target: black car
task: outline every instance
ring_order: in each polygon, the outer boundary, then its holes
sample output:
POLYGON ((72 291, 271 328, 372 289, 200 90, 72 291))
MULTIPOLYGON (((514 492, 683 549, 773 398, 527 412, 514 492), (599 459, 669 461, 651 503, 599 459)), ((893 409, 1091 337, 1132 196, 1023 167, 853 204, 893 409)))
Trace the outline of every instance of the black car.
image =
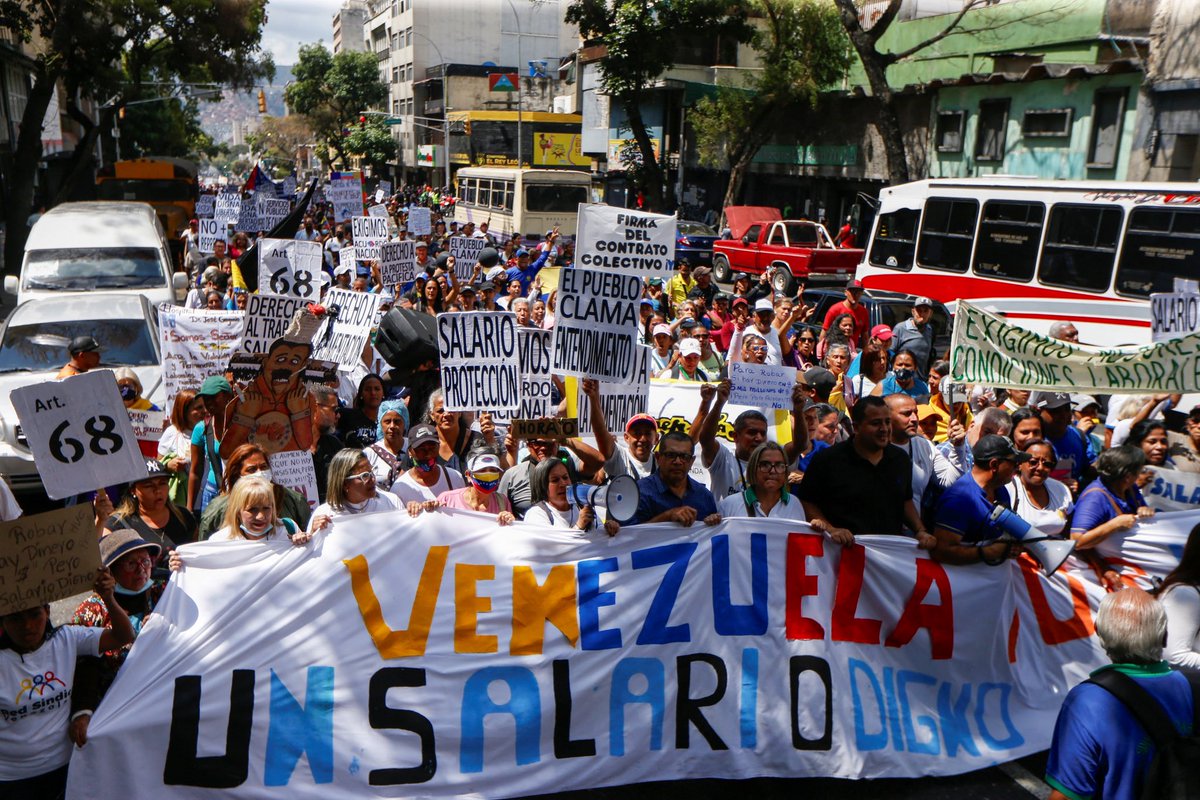
MULTIPOLYGON (((911 316, 912 305, 918 296, 896 292, 877 290, 868 290, 863 293, 862 301, 868 310, 871 328, 883 324, 892 328, 911 316)), ((827 312, 831 307, 845 298, 844 289, 807 289, 803 295, 805 305, 815 305, 815 310, 807 323, 798 324, 795 328, 808 328, 814 330, 819 337, 827 312)), ((934 352, 937 358, 943 358, 950 350, 953 318, 948 309, 940 302, 932 301, 933 313, 931 323, 934 328, 934 352)))

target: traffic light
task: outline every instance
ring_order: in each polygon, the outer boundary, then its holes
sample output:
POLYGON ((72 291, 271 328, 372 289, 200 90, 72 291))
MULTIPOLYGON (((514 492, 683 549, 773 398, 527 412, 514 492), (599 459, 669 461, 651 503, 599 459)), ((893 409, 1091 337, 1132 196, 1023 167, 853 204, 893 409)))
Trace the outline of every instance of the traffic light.
POLYGON ((126 115, 126 106, 121 106, 118 110, 118 117, 120 120, 124 120, 126 115))
POLYGON ((264 114, 267 112, 265 91, 261 89, 258 92, 257 100, 258 104, 258 110, 260 114, 264 114))

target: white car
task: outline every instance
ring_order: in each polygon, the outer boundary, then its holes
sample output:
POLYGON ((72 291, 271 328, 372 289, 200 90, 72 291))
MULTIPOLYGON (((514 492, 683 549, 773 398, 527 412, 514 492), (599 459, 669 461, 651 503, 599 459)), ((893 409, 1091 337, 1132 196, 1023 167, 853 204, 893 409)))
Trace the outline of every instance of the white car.
POLYGON ((41 491, 42 484, 10 399, 12 389, 53 379, 70 358, 66 347, 75 336, 92 335, 101 346, 101 368, 131 367, 143 385, 143 396, 162 409, 165 400, 158 335, 157 309, 145 296, 134 294, 71 294, 28 301, 14 309, 0 330, 0 471, 14 491, 41 491))

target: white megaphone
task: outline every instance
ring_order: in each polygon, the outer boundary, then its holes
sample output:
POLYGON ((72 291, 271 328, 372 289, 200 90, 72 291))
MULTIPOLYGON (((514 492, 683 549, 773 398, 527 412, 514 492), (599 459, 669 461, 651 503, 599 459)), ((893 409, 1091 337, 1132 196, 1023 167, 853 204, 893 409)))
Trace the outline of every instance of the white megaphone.
POLYGON ((990 518, 992 525, 1004 532, 1007 536, 1016 541, 1038 561, 1047 576, 1053 575, 1073 552, 1076 544, 1070 540, 1062 540, 1030 535, 1033 526, 1013 512, 997 504, 991 513, 990 518))
POLYGON ((601 506, 607 510, 608 517, 624 524, 634 518, 637 512, 640 495, 636 481, 626 474, 615 478, 606 484, 601 486, 582 484, 573 484, 568 488, 567 497, 570 504, 577 507, 588 506, 594 507, 601 506))

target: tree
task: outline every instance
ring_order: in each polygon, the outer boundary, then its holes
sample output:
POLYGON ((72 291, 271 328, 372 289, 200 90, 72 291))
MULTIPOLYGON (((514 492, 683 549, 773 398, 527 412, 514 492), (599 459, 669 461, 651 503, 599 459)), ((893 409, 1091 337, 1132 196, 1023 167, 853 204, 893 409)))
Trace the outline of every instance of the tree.
MULTIPOLYGON (((248 135, 247 139, 253 151, 261 156, 264 161, 294 163, 296 152, 302 145, 313 142, 314 134, 305 117, 297 114, 280 117, 264 117, 258 130, 248 135)), ((292 170, 289 166, 284 174, 292 170)))
MULTIPOLYGON (((345 164, 350 155, 367 155, 366 151, 352 148, 377 145, 376 137, 354 131, 363 112, 385 103, 389 89, 379 76, 378 61, 372 52, 345 51, 334 56, 320 43, 301 46, 296 65, 292 68, 293 81, 285 91, 285 101, 293 112, 304 116, 316 137, 345 164)), ((395 157, 395 144, 392 140, 390 157, 395 157)))
POLYGON ((200 126, 197 101, 193 99, 179 99, 128 107, 125 118, 120 122, 122 157, 129 158, 152 155, 192 158, 216 155, 217 147, 214 141, 200 126))
POLYGON ((156 0, 3 0, 0 4, 0 24, 34 46, 33 80, 22 117, 9 183, 10 192, 5 213, 8 233, 4 256, 7 271, 19 265, 27 234, 25 223, 33 204, 34 182, 41 156, 40 127, 54 90, 61 85, 67 113, 85 131, 67 166, 67 176, 53 201, 60 202, 91 176, 92 151, 101 132, 111 128, 113 117, 124 104, 159 94, 147 90, 152 85, 202 82, 234 87, 247 87, 260 78, 273 75, 273 63, 260 47, 266 0, 156 0), (96 99, 101 105, 94 118, 77 101, 82 97, 96 99))
POLYGON ((763 28, 756 29, 749 42, 759 52, 762 69, 747 81, 745 88, 721 87, 715 96, 701 100, 690 116, 702 163, 714 166, 727 164, 731 172, 722 208, 738 203, 746 173, 757 152, 786 124, 793 132, 802 127, 797 119, 815 107, 819 91, 842 79, 850 66, 850 47, 836 8, 823 0, 753 0, 746 5, 764 20, 763 28))
POLYGON ((377 173, 387 162, 397 157, 397 144, 388 126, 376 117, 367 117, 365 121, 352 125, 345 139, 347 152, 361 157, 364 163, 374 167, 377 173))
POLYGON ((629 175, 643 194, 648 208, 662 211, 664 174, 657 156, 642 113, 642 105, 655 81, 675 63, 677 43, 683 33, 702 31, 714 36, 727 35, 743 41, 751 34, 742 6, 725 0, 572 0, 565 15, 566 21, 577 25, 585 40, 605 48, 605 55, 600 63, 602 88, 625 113, 627 127, 641 154, 641 167, 629 175))

